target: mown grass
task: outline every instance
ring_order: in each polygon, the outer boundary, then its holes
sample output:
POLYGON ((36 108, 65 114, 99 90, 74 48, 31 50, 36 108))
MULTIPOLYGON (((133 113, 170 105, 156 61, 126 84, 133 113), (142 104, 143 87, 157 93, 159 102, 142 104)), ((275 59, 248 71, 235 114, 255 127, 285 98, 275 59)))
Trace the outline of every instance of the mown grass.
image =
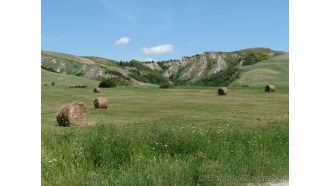
POLYGON ((244 180, 237 182, 218 182, 214 180, 204 180, 205 176, 211 176, 228 177, 237 176, 246 178, 266 176, 275 177, 288 177, 288 127, 288 88, 279 88, 273 93, 265 93, 262 88, 252 88, 230 89, 228 96, 218 96, 216 88, 205 88, 199 87, 189 88, 163 89, 152 87, 119 87, 112 89, 102 89, 100 94, 93 94, 92 87, 85 89, 71 89, 64 86, 42 87, 42 185, 199 185, 230 185, 245 184, 244 180), (62 105, 73 101, 86 102, 90 116, 90 126, 82 127, 58 127, 55 118, 56 111, 62 105), (108 97, 109 103, 108 109, 102 110, 93 108, 93 100, 99 96, 108 97))

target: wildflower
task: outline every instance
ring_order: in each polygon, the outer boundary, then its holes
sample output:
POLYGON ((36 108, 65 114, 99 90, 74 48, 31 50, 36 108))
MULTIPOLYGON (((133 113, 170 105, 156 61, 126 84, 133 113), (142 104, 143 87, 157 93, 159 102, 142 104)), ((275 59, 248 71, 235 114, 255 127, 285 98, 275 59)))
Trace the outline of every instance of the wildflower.
POLYGON ((56 161, 55 157, 54 159, 47 161, 50 163, 55 162, 56 161))

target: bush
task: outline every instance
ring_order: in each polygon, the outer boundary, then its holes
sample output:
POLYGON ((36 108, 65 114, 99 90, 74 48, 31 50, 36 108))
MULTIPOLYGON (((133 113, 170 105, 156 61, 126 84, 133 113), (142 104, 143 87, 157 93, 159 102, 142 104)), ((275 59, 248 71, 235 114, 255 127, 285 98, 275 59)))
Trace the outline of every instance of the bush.
POLYGON ((117 86, 116 82, 111 79, 107 79, 102 81, 101 81, 99 85, 99 87, 108 88, 112 88, 117 86))
POLYGON ((49 68, 47 67, 41 66, 42 69, 46 70, 51 72, 58 73, 57 71, 50 67, 49 68))
POLYGON ((168 83, 164 83, 160 85, 160 88, 170 88, 174 86, 172 84, 167 82, 168 83))
POLYGON ((227 86, 239 77, 240 73, 239 69, 235 67, 230 67, 225 69, 224 69, 216 73, 203 78, 194 83, 196 84, 194 85, 203 86, 227 86))

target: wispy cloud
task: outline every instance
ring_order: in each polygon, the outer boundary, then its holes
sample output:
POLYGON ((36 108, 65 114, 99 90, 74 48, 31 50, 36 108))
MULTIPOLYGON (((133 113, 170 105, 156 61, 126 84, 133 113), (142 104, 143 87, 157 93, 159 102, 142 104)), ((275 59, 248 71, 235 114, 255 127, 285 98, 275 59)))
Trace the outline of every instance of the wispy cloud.
POLYGON ((135 24, 139 24, 138 23, 133 16, 132 16, 125 12, 120 12, 121 15, 125 17, 130 21, 135 24))
POLYGON ((126 37, 123 37, 119 39, 114 43, 117 45, 124 45, 128 44, 131 39, 125 36, 126 37))
POLYGON ((196 44, 204 40, 205 40, 205 38, 201 38, 201 39, 194 40, 187 43, 186 42, 186 46, 188 46, 196 44))
POLYGON ((131 22, 135 24, 139 24, 138 23, 134 17, 128 13, 119 9, 117 8, 119 7, 114 7, 112 3, 111 5, 111 1, 110 3, 109 0, 100 0, 103 4, 107 8, 111 11, 121 15, 122 16, 126 18, 131 22))
POLYGON ((163 21, 160 26, 156 29, 159 31, 164 31, 168 29, 172 26, 174 22, 172 17, 168 16, 166 17, 165 17, 163 21))
POLYGON ((169 44, 163 44, 165 45, 160 45, 152 47, 146 48, 142 48, 141 50, 146 54, 158 54, 169 53, 174 51, 174 49, 173 45, 169 44))

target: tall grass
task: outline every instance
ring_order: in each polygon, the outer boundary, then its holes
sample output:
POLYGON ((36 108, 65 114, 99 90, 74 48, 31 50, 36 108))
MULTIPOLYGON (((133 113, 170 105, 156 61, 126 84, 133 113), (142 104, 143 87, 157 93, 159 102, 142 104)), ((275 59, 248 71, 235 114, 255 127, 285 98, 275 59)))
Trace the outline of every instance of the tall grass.
POLYGON ((169 125, 155 124, 140 124, 116 126, 109 126, 105 124, 99 124, 95 126, 66 128, 60 132, 56 130, 42 133, 42 179, 44 184, 62 184, 94 185, 107 184, 112 185, 116 184, 125 185, 175 185, 189 185, 201 183, 200 177, 207 175, 231 176, 235 175, 248 177, 255 176, 288 176, 288 126, 275 123, 261 127, 246 127, 238 126, 209 128, 203 125, 193 125, 178 123, 169 125))
MULTIPOLYGON (((288 161, 288 102, 287 89, 283 89, 271 94, 265 93, 261 90, 251 88, 239 89, 231 89, 227 96, 217 96, 216 90, 199 88, 195 89, 171 89, 118 87, 114 89, 104 89, 101 94, 109 97, 109 107, 105 110, 95 110, 87 103, 95 97, 91 90, 72 90, 64 87, 42 88, 42 185, 199 185, 215 185, 234 185, 247 183, 243 179, 233 182, 226 182, 215 179, 236 176, 241 178, 276 177, 287 177, 289 168, 288 161), (73 100, 86 102, 90 115, 90 120, 94 125, 83 127, 56 127, 55 114, 59 105, 73 100), (59 99, 55 95, 64 95, 59 99)), ((256 180, 246 180, 252 182, 256 180)))

